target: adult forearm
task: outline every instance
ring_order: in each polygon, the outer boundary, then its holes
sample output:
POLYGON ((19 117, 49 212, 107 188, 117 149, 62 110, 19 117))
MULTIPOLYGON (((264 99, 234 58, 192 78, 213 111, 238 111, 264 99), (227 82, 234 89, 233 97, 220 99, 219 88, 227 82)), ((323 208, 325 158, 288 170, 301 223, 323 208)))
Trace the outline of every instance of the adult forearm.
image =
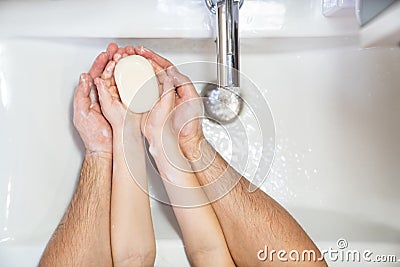
POLYGON ((84 160, 78 185, 71 202, 61 222, 49 242, 41 259, 40 266, 112 266, 110 239, 110 225, 109 221, 110 209, 110 199, 111 181, 112 163, 111 154, 105 153, 96 153, 86 155, 84 160))
POLYGON ((114 266, 153 266, 156 252, 155 241, 150 210, 149 198, 146 192, 147 188, 146 166, 144 152, 144 146, 140 131, 137 132, 125 138, 128 143, 125 147, 127 155, 129 152, 129 167, 125 161, 122 133, 114 133, 113 150, 113 167, 111 222, 112 225, 111 234, 112 247, 114 266))
MULTIPOLYGON (((300 254, 305 250, 314 250, 317 258, 320 256, 317 248, 301 227, 289 213, 273 199, 259 189, 252 193, 248 191, 250 183, 238 173, 218 154, 208 142, 203 140, 184 153, 191 161, 193 169, 197 171, 196 175, 201 185, 214 183, 213 189, 205 191, 210 198, 215 199, 223 195, 230 189, 229 193, 212 203, 224 233, 233 258, 238 266, 283 266, 287 264, 294 264, 294 262, 284 262, 277 259, 267 263, 260 261, 257 256, 258 251, 268 246, 269 250, 284 250, 288 253, 292 250, 298 250, 300 254)), ((299 262, 295 264, 306 266, 325 266, 324 261, 314 262, 299 262)))

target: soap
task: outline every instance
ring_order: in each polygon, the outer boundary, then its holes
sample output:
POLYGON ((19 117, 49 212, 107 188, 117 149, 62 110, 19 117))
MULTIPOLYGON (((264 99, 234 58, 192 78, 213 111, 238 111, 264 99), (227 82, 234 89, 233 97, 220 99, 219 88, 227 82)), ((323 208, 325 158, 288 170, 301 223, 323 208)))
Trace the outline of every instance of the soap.
POLYGON ((138 55, 133 55, 124 58, 119 61, 115 67, 114 76, 121 100, 132 112, 139 113, 143 113, 149 111, 154 106, 160 95, 157 79, 152 66, 147 59, 138 55))

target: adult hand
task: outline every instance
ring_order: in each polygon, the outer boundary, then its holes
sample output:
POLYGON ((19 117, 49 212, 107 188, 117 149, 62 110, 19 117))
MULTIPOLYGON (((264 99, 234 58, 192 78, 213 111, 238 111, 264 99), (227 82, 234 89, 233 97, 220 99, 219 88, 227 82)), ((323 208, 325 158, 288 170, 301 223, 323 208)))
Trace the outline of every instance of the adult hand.
MULTIPOLYGON (((201 120, 204 111, 202 101, 195 88, 189 78, 179 72, 175 66, 169 61, 150 50, 141 46, 135 48, 135 53, 148 59, 152 65, 158 78, 160 84, 166 89, 171 85, 175 87, 176 95, 174 101, 175 109, 171 117, 172 121, 172 130, 178 135, 180 148, 185 155, 189 160, 193 160, 199 156, 199 150, 201 142, 205 139, 202 131, 201 120), (165 82, 169 83, 165 87, 165 82)), ((154 127, 157 122, 161 127, 165 121, 160 120, 156 121, 149 120, 149 123, 154 124, 150 127, 154 127)), ((159 109, 165 109, 164 112, 171 107, 168 105, 160 105, 159 109)))
POLYGON ((109 124, 102 114, 100 106, 98 102, 96 89, 93 84, 94 79, 100 76, 109 60, 113 58, 118 49, 117 45, 113 43, 108 46, 107 52, 103 52, 97 57, 88 73, 82 73, 80 79, 79 83, 74 96, 74 109, 73 122, 83 141, 88 154, 95 153, 106 153, 111 155, 112 151, 112 136, 111 129, 109 124))

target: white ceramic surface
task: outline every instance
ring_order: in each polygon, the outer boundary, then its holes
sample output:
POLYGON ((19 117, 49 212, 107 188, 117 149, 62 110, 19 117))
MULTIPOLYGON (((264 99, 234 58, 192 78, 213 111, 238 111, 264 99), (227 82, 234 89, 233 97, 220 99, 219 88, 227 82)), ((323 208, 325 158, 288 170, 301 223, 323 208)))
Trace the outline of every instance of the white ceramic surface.
MULTIPOLYGON (((209 11, 202 0, 149 0, 143 1, 115 0, 111 1, 103 0, 21 0, 0 0, 0 35, 15 35, 41 37, 66 37, 141 38, 209 38, 214 36, 215 17, 211 17, 209 11), (12 25, 12 27, 2 27, 6 25, 12 25), (108 14, 105 20, 103 14, 108 14)), ((281 0, 246 0, 240 12, 240 30, 243 38, 277 37, 306 37, 349 36, 357 34, 358 26, 355 14, 339 18, 327 18, 323 16, 321 0, 303 0, 299 1, 281 0)))
MULTIPOLYGON (((400 48, 359 49, 356 37, 325 38, 246 39, 242 41, 242 70, 261 88, 271 107, 276 125, 276 158, 270 175, 262 187, 289 210, 322 249, 335 248, 338 238, 346 238, 351 248, 357 249, 368 248, 376 253, 400 255, 400 195, 398 191, 400 184, 399 166, 400 160, 400 48)), ((70 200, 82 160, 82 144, 71 122, 72 95, 80 73, 86 71, 97 54, 114 38, 70 38, 4 37, 0 38, 0 260, 0 266, 34 266, 70 200)), ((151 201, 157 241, 157 266, 188 266, 175 220, 170 207, 151 201)), ((212 39, 116 39, 119 44, 144 45, 156 50, 176 63, 181 63, 201 60, 213 61, 215 48, 212 39)), ((352 263, 333 263, 332 266, 365 266, 352 263)), ((387 266, 381 264, 367 266, 387 266)))
POLYGON ((361 43, 364 47, 383 46, 398 46, 400 43, 400 3, 398 0, 397 3, 393 3, 390 7, 385 10, 370 22, 365 25, 362 29, 360 33, 360 37, 361 43))

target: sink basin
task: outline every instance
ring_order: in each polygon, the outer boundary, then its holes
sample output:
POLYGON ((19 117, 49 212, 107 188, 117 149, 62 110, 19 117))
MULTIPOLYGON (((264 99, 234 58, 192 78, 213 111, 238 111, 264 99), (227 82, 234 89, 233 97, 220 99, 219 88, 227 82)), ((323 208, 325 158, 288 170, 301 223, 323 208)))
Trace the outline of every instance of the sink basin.
MULTIPOLYGON (((284 206, 299 222, 322 250, 336 248, 339 239, 346 239, 352 249, 368 249, 377 254, 394 254, 400 259, 400 211, 399 204, 400 119, 400 48, 387 48, 359 49, 355 26, 350 18, 336 19, 336 24, 319 15, 320 0, 308 0, 298 13, 298 1, 267 1, 259 6, 275 7, 272 21, 264 21, 270 28, 255 27, 261 17, 261 10, 256 17, 247 16, 241 47, 241 70, 251 84, 257 85, 257 91, 243 85, 242 94, 244 99, 265 124, 253 124, 250 109, 245 110, 239 115, 249 133, 246 147, 250 165, 242 173, 284 206)), ((136 29, 130 36, 126 21, 119 21, 120 33, 111 27, 102 31, 88 32, 98 20, 89 20, 87 25, 66 27, 62 20, 70 17, 70 13, 64 12, 58 22, 50 11, 40 21, 30 12, 23 23, 10 14, 32 8, 40 13, 42 5, 51 3, 53 11, 67 10, 72 4, 68 1, 28 1, 32 3, 0 1, 0 23, 8 26, 0 28, 0 266, 36 266, 47 241, 58 224, 69 203, 77 181, 83 157, 83 145, 72 123, 72 98, 80 73, 87 71, 96 55, 114 40, 120 45, 143 45, 156 51, 181 67, 181 71, 196 80, 196 74, 214 82, 215 68, 202 63, 196 68, 186 68, 196 62, 215 62, 215 45, 212 39, 212 27, 203 29, 206 10, 193 20, 195 25, 171 22, 163 29, 156 20, 146 30, 136 29), (48 23, 54 20, 59 24, 48 23)), ((153 199, 151 205, 157 244, 156 266, 189 266, 184 250, 178 226, 170 206, 153 199)), ((204 121, 205 135, 224 157, 230 158, 232 147, 222 128, 209 121, 204 121)), ((160 8, 165 1, 151 0, 158 5, 157 14, 166 19, 166 10, 160 8)), ((162 196, 162 189, 151 183, 151 193, 162 196)), ((356 266, 351 262, 335 262, 334 266, 356 266)), ((240 158, 232 158, 232 164, 239 169, 240 158)), ((394 266, 394 264, 372 264, 368 266, 394 266)), ((234 132, 235 124, 225 126, 234 132)), ((257 7, 257 1, 248 1, 257 7)), ((193 4, 198 6, 197 1, 187 1, 193 4)))

